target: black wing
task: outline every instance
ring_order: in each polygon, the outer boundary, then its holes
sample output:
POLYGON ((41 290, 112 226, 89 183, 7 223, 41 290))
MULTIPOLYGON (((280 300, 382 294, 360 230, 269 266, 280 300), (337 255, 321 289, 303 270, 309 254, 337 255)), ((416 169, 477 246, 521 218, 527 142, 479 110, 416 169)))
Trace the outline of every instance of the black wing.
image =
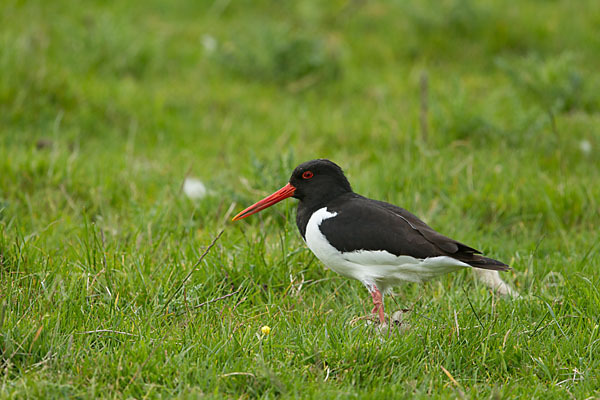
POLYGON ((478 268, 497 270, 505 270, 509 268, 505 263, 481 256, 479 251, 438 233, 414 215, 406 210, 388 203, 372 200, 353 193, 341 196, 327 205, 328 212, 337 212, 337 217, 325 220, 320 224, 320 229, 330 243, 337 249, 344 252, 360 250, 384 250, 397 256, 406 255, 418 258, 424 258, 440 256, 449 256, 478 268))

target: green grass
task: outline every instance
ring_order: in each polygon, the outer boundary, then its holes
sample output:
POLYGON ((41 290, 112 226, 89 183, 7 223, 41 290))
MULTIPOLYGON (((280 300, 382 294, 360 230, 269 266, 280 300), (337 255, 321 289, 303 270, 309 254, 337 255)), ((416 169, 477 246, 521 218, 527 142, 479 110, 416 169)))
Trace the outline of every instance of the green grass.
POLYGON ((0 9, 0 396, 20 398, 155 398, 352 397, 592 398, 600 396, 599 267, 600 183, 600 42, 597 34, 599 2, 526 1, 513 8, 500 1, 347 2, 189 1, 86 2, 6 0, 0 9), (514 266, 502 276, 524 296, 519 300, 498 298, 464 271, 421 285, 406 284, 385 302, 388 311, 407 307, 408 332, 384 339, 370 325, 352 321, 370 310, 368 295, 362 286, 325 270, 304 245, 294 225, 294 201, 288 201, 241 222, 229 223, 232 214, 285 184, 296 163, 324 156, 343 166, 357 193, 399 204, 422 217, 435 228, 514 266), (210 196, 194 202, 183 195, 181 185, 186 174, 200 178, 210 190, 210 196), (427 76, 427 138, 421 134, 421 80, 427 76), (224 234, 194 270, 201 254, 222 229, 224 234), (260 335, 263 324, 273 328, 269 336, 260 335))

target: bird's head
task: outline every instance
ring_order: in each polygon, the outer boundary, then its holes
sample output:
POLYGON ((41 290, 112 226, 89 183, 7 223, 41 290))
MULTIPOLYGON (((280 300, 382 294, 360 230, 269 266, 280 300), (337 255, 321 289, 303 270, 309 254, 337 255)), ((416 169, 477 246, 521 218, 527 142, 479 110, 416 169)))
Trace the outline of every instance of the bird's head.
POLYGON ((233 222, 258 212, 279 202, 288 197, 293 197, 309 205, 315 205, 323 204, 332 199, 342 194, 347 193, 352 191, 351 187, 342 170, 338 165, 327 159, 317 159, 302 163, 295 168, 290 178, 289 183, 277 191, 242 211, 233 218, 233 222))

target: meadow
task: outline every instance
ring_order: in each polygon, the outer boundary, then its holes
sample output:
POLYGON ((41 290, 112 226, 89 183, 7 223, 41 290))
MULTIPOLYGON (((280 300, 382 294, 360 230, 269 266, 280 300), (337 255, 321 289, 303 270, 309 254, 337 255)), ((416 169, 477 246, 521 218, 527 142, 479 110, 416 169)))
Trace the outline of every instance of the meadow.
POLYGON ((0 398, 527 398, 600 398, 600 243, 598 231, 600 224, 600 3, 594 0, 566 1, 479 2, 466 0, 380 1, 342 0, 327 1, 86 1, 3 0, 0 6, 0 398), (295 200, 288 200, 240 222, 230 222, 234 214, 285 184, 295 164, 323 156, 343 166, 356 192, 405 207, 440 231, 513 266, 501 276, 522 295, 519 299, 498 297, 465 270, 421 285, 405 284, 385 299, 387 311, 404 309, 402 330, 385 337, 362 318, 370 312, 370 298, 361 284, 327 271, 305 246, 295 226, 295 200), (181 187, 188 176, 202 180, 209 192, 201 199, 188 198, 181 187))

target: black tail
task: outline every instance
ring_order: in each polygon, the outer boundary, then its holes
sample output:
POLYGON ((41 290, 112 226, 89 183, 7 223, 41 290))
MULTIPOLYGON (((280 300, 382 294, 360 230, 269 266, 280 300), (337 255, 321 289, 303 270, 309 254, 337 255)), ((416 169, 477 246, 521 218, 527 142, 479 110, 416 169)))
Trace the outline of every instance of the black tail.
POLYGON ((472 267, 484 269, 489 270, 496 270, 503 271, 511 269, 511 267, 504 263, 500 261, 479 255, 474 254, 468 259, 462 259, 460 260, 472 266, 472 267))

